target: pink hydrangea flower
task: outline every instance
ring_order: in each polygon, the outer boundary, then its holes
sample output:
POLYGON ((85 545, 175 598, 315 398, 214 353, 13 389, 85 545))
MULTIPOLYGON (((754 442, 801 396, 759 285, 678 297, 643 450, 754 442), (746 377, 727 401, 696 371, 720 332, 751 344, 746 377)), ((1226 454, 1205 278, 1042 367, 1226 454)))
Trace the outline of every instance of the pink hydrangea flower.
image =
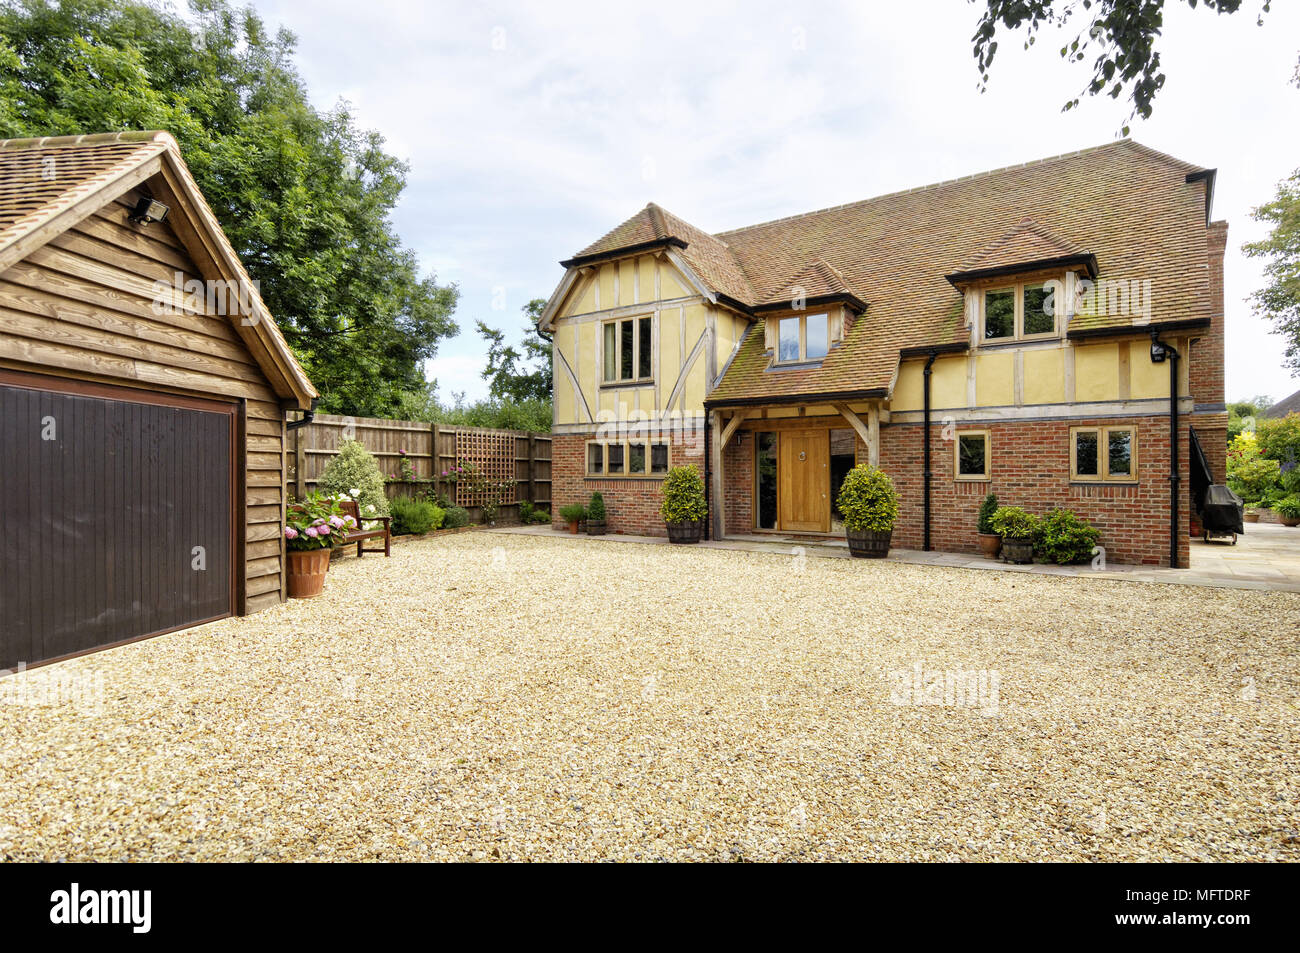
POLYGON ((298 537, 299 533, 293 526, 286 526, 284 532, 286 539, 294 539, 298 537))
POLYGON ((318 530, 314 527, 309 527, 305 530, 306 534, 311 537, 317 537, 319 534, 318 530))

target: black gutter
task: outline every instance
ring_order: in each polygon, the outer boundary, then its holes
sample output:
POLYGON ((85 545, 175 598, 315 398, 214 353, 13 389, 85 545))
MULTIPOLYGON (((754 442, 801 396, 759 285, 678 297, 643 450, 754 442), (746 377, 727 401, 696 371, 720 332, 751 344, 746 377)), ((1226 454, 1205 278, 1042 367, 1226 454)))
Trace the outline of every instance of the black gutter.
POLYGON ((590 264, 663 248, 674 247, 684 249, 688 246, 686 242, 675 237, 666 238, 632 245, 610 251, 576 256, 570 259, 558 262, 561 266, 567 268, 590 264))
POLYGON ((727 294, 717 292, 716 297, 717 303, 721 304, 747 316, 751 317, 755 316, 755 312, 752 307, 727 294))
POLYGON ((923 370, 924 382, 923 424, 922 432, 923 436, 923 551, 931 551, 931 458, 930 435, 931 400, 931 384, 932 366, 938 356, 938 350, 931 350, 923 370))
POLYGON ((900 349, 899 354, 900 359, 927 357, 931 355, 961 353, 966 352, 969 348, 969 344, 965 341, 946 344, 914 346, 900 349))
POLYGON ((286 425, 286 431, 294 431, 309 424, 313 421, 318 403, 320 398, 312 398, 310 406, 304 413, 303 417, 296 421, 288 422, 286 425))
POLYGON ((953 273, 944 276, 955 287, 962 283, 978 280, 1034 271, 1082 266, 1088 271, 1089 277, 1095 279, 1098 273, 1097 257, 1091 253, 1084 253, 1013 264, 953 273))
POLYGON ((860 390, 822 393, 812 393, 772 396, 758 396, 716 399, 705 399, 704 404, 705 409, 741 406, 770 405, 779 405, 799 403, 813 403, 818 404, 848 400, 875 399, 887 397, 887 389, 881 388, 860 390))
POLYGON ((1171 333, 1203 329, 1211 326, 1211 318, 1194 318, 1143 325, 1124 325, 1067 330, 1067 338, 1074 339, 1117 337, 1135 334, 1148 334, 1171 333))
MULTIPOLYGON (((867 304, 853 294, 847 292, 827 294, 805 299, 804 304, 804 309, 817 307, 828 304, 844 304, 859 314, 865 313, 867 309, 867 304)), ((787 302, 780 302, 757 305, 752 308, 752 313, 756 314, 768 312, 785 311, 793 310, 787 302)))

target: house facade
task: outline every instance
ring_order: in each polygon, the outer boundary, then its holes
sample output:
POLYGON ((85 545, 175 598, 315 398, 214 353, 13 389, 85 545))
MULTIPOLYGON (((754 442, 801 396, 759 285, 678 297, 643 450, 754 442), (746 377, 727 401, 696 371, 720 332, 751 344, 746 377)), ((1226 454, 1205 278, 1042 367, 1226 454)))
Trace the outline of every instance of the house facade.
POLYGON ((712 536, 815 537, 840 532, 834 501, 839 482, 856 461, 878 465, 893 478, 901 500, 895 546, 975 552, 977 510, 987 492, 1036 512, 1064 506, 1100 528, 1107 559, 1126 563, 1186 565, 1189 533, 1196 530, 1190 460, 1205 460, 1215 481, 1224 480, 1227 420, 1223 386, 1223 262, 1227 223, 1210 221, 1214 172, 1124 140, 1095 148, 718 234, 709 234, 652 204, 562 264, 566 270, 538 325, 554 339, 553 504, 585 502, 599 489, 613 532, 664 534, 657 510, 661 480, 672 465, 695 464, 706 478, 712 536))

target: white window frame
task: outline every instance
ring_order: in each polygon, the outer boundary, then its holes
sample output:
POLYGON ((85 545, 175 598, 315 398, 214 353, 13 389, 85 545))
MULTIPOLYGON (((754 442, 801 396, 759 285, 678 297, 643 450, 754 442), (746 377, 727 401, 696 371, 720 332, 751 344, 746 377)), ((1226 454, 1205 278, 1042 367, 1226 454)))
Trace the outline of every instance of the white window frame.
POLYGON ((1069 445, 1071 480, 1080 483, 1138 483, 1138 425, 1127 424, 1108 426, 1103 425, 1071 427, 1069 434, 1069 445), (1130 472, 1112 475, 1109 471, 1109 434, 1118 431, 1127 431, 1130 435, 1130 472), (1077 435, 1083 433, 1093 433, 1097 435, 1098 474, 1082 474, 1078 473, 1077 448, 1077 435))
POLYGON ((1049 279, 1041 281, 1022 281, 993 285, 979 291, 979 342, 983 345, 994 345, 1022 341, 1048 340, 1061 337, 1062 323, 1060 319, 1061 301, 1055 301, 1054 329, 1048 332, 1025 333, 1024 317, 1025 290, 1048 285, 1049 279), (1013 326, 1011 335, 994 338, 985 337, 987 326, 987 298, 989 294, 1009 291, 1013 293, 1013 326))
POLYGON ((966 482, 986 482, 991 480, 991 462, 992 450, 991 431, 987 429, 969 429, 956 431, 954 445, 953 471, 955 480, 966 482), (962 474, 960 468, 961 456, 960 451, 961 437, 982 436, 984 443, 984 472, 980 474, 962 474))
POLYGON ((776 324, 773 351, 773 363, 787 365, 807 363, 824 360, 829 354, 833 341, 831 330, 831 313, 827 311, 805 313, 785 314, 772 317, 776 324), (807 357, 807 323, 809 318, 822 318, 826 324, 827 353, 816 357, 807 357), (781 360, 781 323, 785 321, 799 319, 799 355, 796 359, 781 360))
POLYGON ((672 465, 670 444, 668 440, 633 436, 620 440, 587 440, 584 447, 584 466, 585 474, 588 479, 642 479, 661 480, 667 477, 667 471, 672 465), (645 446, 645 472, 637 473, 630 472, 632 444, 645 446), (653 454, 655 446, 664 446, 667 450, 667 468, 662 472, 653 472, 653 454), (611 447, 619 447, 622 451, 622 472, 609 473, 611 447), (601 470, 593 471, 590 467, 590 448, 593 444, 602 446, 601 470))
POLYGON ((610 319, 600 322, 599 345, 599 371, 602 387, 635 386, 654 383, 656 364, 654 351, 656 346, 657 331, 653 314, 640 314, 610 319), (631 322, 633 329, 632 377, 624 378, 620 376, 622 353, 620 342, 623 322, 631 322), (650 375, 644 377, 635 375, 641 363, 641 321, 648 321, 650 328, 650 375), (606 328, 613 325, 615 338, 614 361, 615 378, 605 379, 606 346, 605 344, 606 328))

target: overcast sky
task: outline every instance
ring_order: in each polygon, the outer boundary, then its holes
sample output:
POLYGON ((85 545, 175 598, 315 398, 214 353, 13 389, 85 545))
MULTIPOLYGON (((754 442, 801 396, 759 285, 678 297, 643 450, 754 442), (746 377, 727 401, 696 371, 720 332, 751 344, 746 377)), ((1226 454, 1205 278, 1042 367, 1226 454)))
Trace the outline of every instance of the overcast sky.
MULTIPOLYGON (((456 390, 483 397, 484 346, 472 330, 477 317, 518 336, 525 301, 549 296, 563 272, 558 263, 653 200, 704 230, 719 231, 1102 143, 1115 137, 1129 114, 1126 101, 1088 100, 1068 114, 1059 107, 1083 87, 1090 71, 1064 64, 1049 32, 1030 51, 1004 36, 987 93, 980 95, 970 42, 979 9, 964 0, 819 3, 572 3, 522 4, 321 0, 253 0, 270 24, 286 26, 299 36, 298 63, 318 107, 349 100, 361 125, 383 133, 390 151, 410 162, 409 184, 394 220, 401 236, 439 280, 459 283, 461 336, 444 344, 429 370, 445 400, 456 390)), ((1300 386, 1280 365, 1281 344, 1245 300, 1261 283, 1260 263, 1244 258, 1239 247, 1265 232, 1248 216, 1300 162, 1300 90, 1290 83, 1300 50, 1300 3, 1275 3, 1262 28, 1254 24, 1259 0, 1247 0, 1241 13, 1225 17, 1169 0, 1160 48, 1167 79, 1151 120, 1132 123, 1134 139, 1185 160, 1219 169, 1214 215, 1230 222, 1227 270, 1227 383, 1229 400, 1263 393, 1279 400, 1300 386)))

